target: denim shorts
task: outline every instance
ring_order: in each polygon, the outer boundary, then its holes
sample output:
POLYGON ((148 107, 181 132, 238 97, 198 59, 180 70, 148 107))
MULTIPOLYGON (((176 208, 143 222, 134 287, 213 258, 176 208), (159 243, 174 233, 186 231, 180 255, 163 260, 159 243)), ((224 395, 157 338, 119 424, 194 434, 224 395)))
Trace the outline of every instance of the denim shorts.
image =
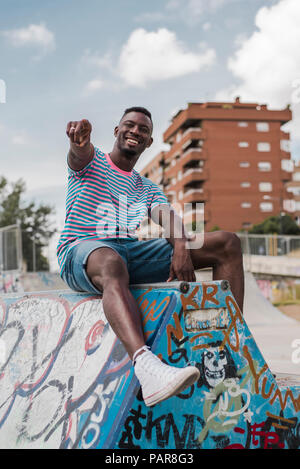
POLYGON ((95 250, 104 247, 109 247, 119 254, 125 263, 129 274, 130 284, 135 284, 165 282, 169 276, 171 261, 173 253, 173 246, 164 238, 160 238, 141 241, 136 239, 122 238, 112 238, 101 240, 90 240, 82 241, 70 250, 67 256, 65 268, 62 274, 63 279, 71 289, 82 292, 101 293, 94 285, 89 278, 86 271, 87 260, 90 254, 95 250))

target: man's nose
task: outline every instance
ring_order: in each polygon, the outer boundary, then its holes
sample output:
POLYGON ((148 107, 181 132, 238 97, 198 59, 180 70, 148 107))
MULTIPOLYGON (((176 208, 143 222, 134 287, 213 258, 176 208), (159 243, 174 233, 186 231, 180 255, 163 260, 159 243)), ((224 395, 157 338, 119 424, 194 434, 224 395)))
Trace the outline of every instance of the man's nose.
POLYGON ((138 125, 136 125, 130 129, 130 133, 137 135, 139 135, 139 129, 138 125))

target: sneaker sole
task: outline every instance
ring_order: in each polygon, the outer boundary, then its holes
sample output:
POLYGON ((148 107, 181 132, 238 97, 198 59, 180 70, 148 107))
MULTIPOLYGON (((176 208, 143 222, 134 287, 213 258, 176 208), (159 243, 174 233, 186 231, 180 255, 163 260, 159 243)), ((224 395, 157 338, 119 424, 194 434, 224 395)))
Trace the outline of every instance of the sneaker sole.
POLYGON ((164 388, 155 393, 150 396, 144 397, 144 401, 147 407, 153 406, 171 397, 180 393, 192 385, 196 381, 200 378, 200 373, 198 369, 194 367, 189 367, 184 369, 185 373, 182 373, 181 377, 177 377, 174 381, 170 383, 164 388))

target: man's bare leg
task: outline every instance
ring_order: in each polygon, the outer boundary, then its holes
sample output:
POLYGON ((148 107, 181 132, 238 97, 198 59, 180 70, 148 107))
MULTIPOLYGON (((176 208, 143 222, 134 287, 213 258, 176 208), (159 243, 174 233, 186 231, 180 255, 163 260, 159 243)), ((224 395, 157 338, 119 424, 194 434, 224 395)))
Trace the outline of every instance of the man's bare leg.
POLYGON ((202 248, 192 249, 190 251, 192 260, 195 270, 207 267, 212 267, 213 271, 213 280, 228 280, 230 284, 232 292, 240 308, 241 312, 243 312, 244 291, 244 279, 243 260, 240 241, 236 234, 224 231, 204 233, 204 243, 202 248))
POLYGON ((103 292, 103 309, 108 321, 112 328, 123 344, 130 358, 134 360, 134 368, 135 374, 141 385, 142 395, 146 406, 152 406, 181 392, 192 385, 200 376, 199 370, 194 366, 179 368, 167 365, 145 347, 145 342, 142 325, 142 318, 137 304, 129 289, 129 278, 126 266, 121 257, 116 252, 109 248, 100 248, 90 254, 87 264, 87 274, 97 288, 103 292))
POLYGON ((89 256, 86 269, 89 277, 93 283, 103 294, 102 300, 104 312, 108 321, 112 328, 123 344, 131 360, 134 353, 140 348, 145 345, 145 341, 143 333, 141 314, 137 304, 129 289, 129 278, 126 266, 122 258, 113 250, 109 248, 101 248, 92 252, 89 256))

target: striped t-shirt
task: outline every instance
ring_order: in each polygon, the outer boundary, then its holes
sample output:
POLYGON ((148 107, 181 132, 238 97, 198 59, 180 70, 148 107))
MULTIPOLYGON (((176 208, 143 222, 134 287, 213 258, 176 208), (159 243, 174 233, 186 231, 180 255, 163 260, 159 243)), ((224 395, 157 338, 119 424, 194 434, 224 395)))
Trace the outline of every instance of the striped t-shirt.
POLYGON ((68 167, 68 188, 66 202, 66 212, 65 225, 60 237, 57 248, 57 253, 61 274, 63 272, 68 252, 76 245, 84 240, 98 240, 110 238, 136 238, 135 232, 145 216, 150 216, 152 209, 157 205, 168 203, 167 198, 157 185, 148 179, 142 176, 135 170, 128 172, 122 170, 115 165, 107 154, 95 148, 94 158, 86 167, 79 171, 75 171, 68 167))

